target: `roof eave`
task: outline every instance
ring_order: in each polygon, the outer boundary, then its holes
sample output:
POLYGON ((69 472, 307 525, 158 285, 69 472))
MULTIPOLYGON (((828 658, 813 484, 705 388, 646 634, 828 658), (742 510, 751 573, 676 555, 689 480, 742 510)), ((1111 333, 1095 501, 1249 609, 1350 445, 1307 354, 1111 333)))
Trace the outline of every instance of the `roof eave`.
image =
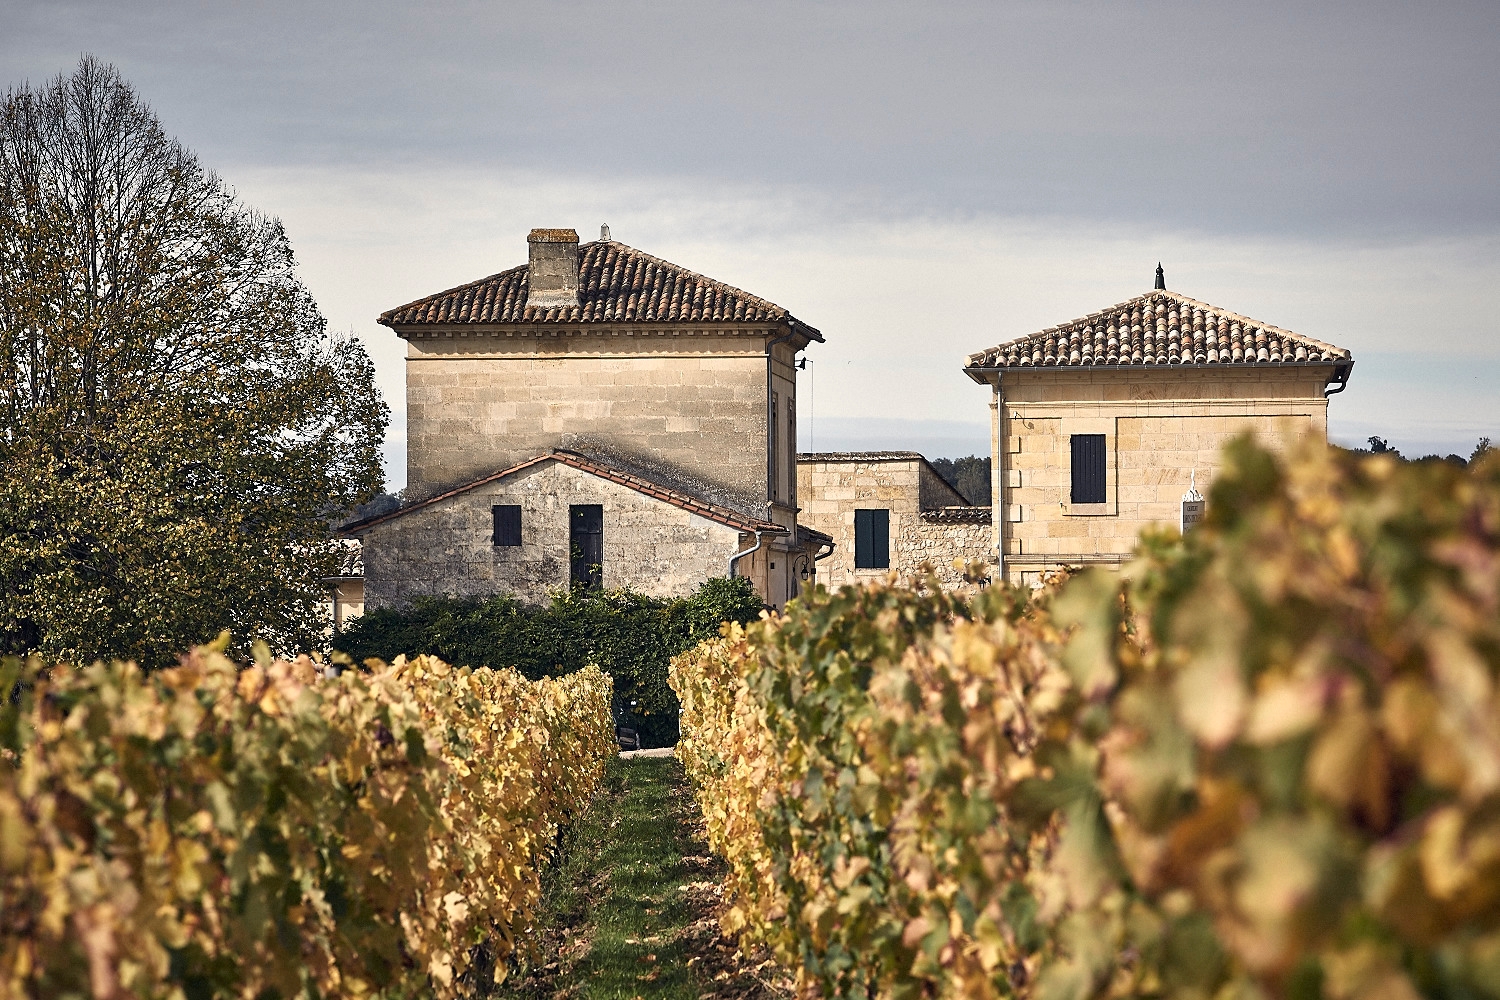
POLYGON ((819 330, 799 320, 788 313, 784 319, 791 331, 801 335, 809 342, 826 343, 825 339, 819 330))
POLYGON ((638 319, 582 320, 552 320, 521 322, 390 322, 383 316, 379 322, 389 328, 403 339, 418 335, 460 330, 467 334, 503 333, 508 335, 539 336, 560 330, 583 331, 614 327, 649 328, 666 328, 671 327, 740 332, 750 336, 771 336, 780 327, 802 340, 799 350, 811 342, 826 343, 819 331, 794 318, 751 320, 642 320, 638 319))
POLYGON ((963 371, 981 385, 991 382, 982 375, 989 373, 1018 372, 1143 371, 1186 370, 1209 371, 1255 368, 1262 369, 1274 369, 1312 367, 1333 367, 1346 366, 1352 369, 1355 360, 1351 357, 1340 359, 1324 359, 1303 361, 1261 362, 1200 362, 1168 364, 1088 364, 1066 365, 1012 365, 996 366, 974 365, 966 366, 963 371))
POLYGON ((962 370, 975 382, 982 385, 999 386, 1001 368, 969 365, 962 370), (989 377, 992 373, 993 377, 989 377))

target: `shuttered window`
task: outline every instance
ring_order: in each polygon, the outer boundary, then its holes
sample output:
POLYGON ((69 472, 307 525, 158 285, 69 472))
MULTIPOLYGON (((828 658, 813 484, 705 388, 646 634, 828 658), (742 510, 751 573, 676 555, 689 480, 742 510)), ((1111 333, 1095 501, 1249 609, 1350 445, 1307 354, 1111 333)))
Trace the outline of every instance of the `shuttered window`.
POLYGON ((1071 436, 1071 502, 1075 504, 1106 503, 1106 434, 1079 434, 1071 436))
POLYGON ((795 507, 797 503, 797 432, 795 402, 795 397, 789 397, 787 401, 787 415, 786 426, 787 430, 786 465, 788 504, 795 507))
POLYGON ((779 413, 779 394, 773 391, 770 395, 770 417, 768 427, 769 470, 768 497, 774 501, 778 499, 780 494, 779 471, 780 453, 778 445, 779 413))
POLYGON ((602 558, 603 552, 602 505, 570 505, 570 583, 573 588, 599 589, 602 585, 602 558))
POLYGON ((521 505, 496 505, 492 507, 493 523, 493 536, 492 541, 495 546, 518 546, 522 545, 521 522, 521 505))
POLYGON ((855 569, 884 569, 889 567, 889 509, 856 509, 855 514, 855 569))

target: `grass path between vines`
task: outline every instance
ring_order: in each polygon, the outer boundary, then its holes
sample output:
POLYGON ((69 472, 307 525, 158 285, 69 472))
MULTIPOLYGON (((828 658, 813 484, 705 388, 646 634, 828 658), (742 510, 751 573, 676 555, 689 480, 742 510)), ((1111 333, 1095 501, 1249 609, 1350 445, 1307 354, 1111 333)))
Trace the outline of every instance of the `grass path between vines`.
POLYGON ((717 921, 725 869, 722 861, 710 854, 701 836, 701 821, 681 764, 673 758, 637 758, 611 762, 604 788, 586 814, 567 831, 558 860, 544 876, 542 908, 539 917, 540 954, 535 965, 517 971, 495 996, 512 1000, 629 1000, 633 998, 711 998, 715 1000, 779 1000, 790 995, 789 985, 773 963, 745 960, 718 934, 717 921))

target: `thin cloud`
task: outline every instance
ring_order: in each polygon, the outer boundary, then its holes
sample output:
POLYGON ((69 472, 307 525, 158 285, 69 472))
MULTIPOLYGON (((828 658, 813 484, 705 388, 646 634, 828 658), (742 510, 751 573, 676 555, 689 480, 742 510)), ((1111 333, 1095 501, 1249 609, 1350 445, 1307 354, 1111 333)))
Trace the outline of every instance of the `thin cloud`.
POLYGON ((239 165, 320 164, 338 169, 454 165, 546 173, 582 169, 617 184, 649 183, 684 174, 706 184, 754 184, 874 193, 898 214, 1054 215, 1139 226, 1202 227, 1225 234, 1434 237, 1500 229, 1500 132, 1490 124, 1500 103, 1500 7, 1492 3, 1055 3, 641 3, 517 5, 478 3, 319 5, 284 1, 223 5, 171 2, 122 5, 61 0, 9 10, 0 55, 13 76, 49 77, 87 50, 119 63, 183 138, 226 172, 239 165))
MULTIPOLYGON (((534 226, 573 226, 588 240, 608 221, 615 238, 776 301, 824 332, 828 343, 810 348, 818 380, 809 419, 933 421, 933 442, 957 441, 951 425, 985 426, 988 396, 960 372, 965 356, 989 345, 1094 311, 1150 289, 1158 259, 1166 263, 1169 288, 1352 350, 1358 362, 1350 388, 1331 400, 1334 439, 1359 444, 1369 432, 1455 451, 1500 428, 1500 399, 1482 373, 1500 371, 1500 342, 1491 304, 1500 240, 1480 237, 1398 241, 1218 238, 1207 232, 1164 233, 1147 227, 1089 225, 1068 219, 883 217, 854 197, 823 200, 813 190, 695 185, 681 177, 670 185, 628 184, 572 176, 461 170, 357 172, 304 168, 240 173, 240 192, 255 205, 277 205, 297 248, 304 274, 334 326, 355 329, 370 345, 399 423, 404 407, 403 343, 373 320, 385 308, 525 262, 525 233, 534 226)), ((840 439, 864 439, 880 430, 843 423, 840 439)))
POLYGON ((1359 441, 1366 432, 1460 447, 1500 423, 1492 374, 1500 345, 1491 304, 1500 275, 1500 132, 1491 123, 1500 101, 1500 6, 1491 2, 1169 3, 1041 2, 993 3, 568 3, 526 6, 479 2, 309 4, 278 0, 238 4, 1 1, 0 57, 12 85, 69 70, 84 50, 116 63, 176 134, 259 208, 285 218, 310 284, 335 328, 353 328, 370 344, 399 424, 404 411, 403 345, 372 320, 384 308, 524 261, 524 232, 533 225, 613 226, 619 239, 776 300, 829 334, 816 349, 818 416, 855 422, 899 418, 933 428, 983 425, 986 396, 957 372, 966 353, 1114 303, 1148 288, 1156 260, 1166 263, 1169 288, 1352 349, 1358 361, 1350 388, 1331 402, 1334 439, 1359 441))

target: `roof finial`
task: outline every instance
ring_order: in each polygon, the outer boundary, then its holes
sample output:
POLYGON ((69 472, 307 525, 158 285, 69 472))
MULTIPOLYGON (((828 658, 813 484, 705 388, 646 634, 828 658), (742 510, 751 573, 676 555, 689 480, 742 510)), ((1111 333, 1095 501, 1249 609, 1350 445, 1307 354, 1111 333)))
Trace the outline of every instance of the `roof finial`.
POLYGON ((607 242, 611 241, 611 235, 609 226, 606 224, 601 224, 600 231, 601 229, 600 236, 601 241, 607 242))
POLYGON ((1159 261, 1156 269, 1155 282, 1155 289, 1162 290, 1166 290, 1163 267, 1159 261))

